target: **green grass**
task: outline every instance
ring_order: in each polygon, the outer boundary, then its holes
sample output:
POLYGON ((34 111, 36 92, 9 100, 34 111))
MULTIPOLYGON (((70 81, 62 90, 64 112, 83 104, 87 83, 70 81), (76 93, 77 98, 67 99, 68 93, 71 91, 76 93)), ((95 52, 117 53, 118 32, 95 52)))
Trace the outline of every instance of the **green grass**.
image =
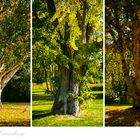
POLYGON ((104 85, 101 83, 97 83, 99 84, 88 84, 94 87, 99 87, 104 85))
POLYGON ((0 108, 0 126, 30 126, 30 104, 28 103, 9 103, 5 102, 4 101, 3 106, 4 107, 0 108))
MULTIPOLYGON (((90 91, 87 93, 94 94, 103 94, 103 91, 90 91)), ((85 93, 86 93, 86 92, 85 91, 85 93)))
POLYGON ((33 83, 32 86, 33 91, 35 92, 40 91, 44 91, 46 88, 46 84, 45 83, 39 84, 33 83))
POLYGON ((38 94, 35 89, 35 91, 33 94, 33 108, 32 106, 33 112, 33 126, 102 126, 103 124, 103 110, 102 99, 94 100, 88 100, 83 103, 80 108, 81 108, 81 114, 79 117, 75 117, 70 115, 51 115, 51 110, 53 103, 53 99, 55 98, 51 95, 46 95, 42 92, 39 91, 38 94))

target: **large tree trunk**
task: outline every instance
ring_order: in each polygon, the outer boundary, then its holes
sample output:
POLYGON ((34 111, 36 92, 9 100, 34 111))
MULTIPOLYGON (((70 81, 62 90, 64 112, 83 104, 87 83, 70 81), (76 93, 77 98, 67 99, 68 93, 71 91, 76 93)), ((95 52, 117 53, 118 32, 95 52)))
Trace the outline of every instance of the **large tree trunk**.
POLYGON ((52 112, 55 114, 68 114, 72 115, 77 116, 80 114, 79 103, 77 99, 77 97, 79 93, 79 82, 76 82, 75 83, 73 75, 74 77, 73 71, 70 70, 72 69, 68 69, 65 67, 60 67, 60 85, 58 90, 55 96, 55 100, 52 108, 52 112))
MULTIPOLYGON (((63 66, 59 66, 60 74, 60 85, 58 90, 55 96, 55 100, 52 108, 52 112, 55 114, 69 114, 77 116, 81 113, 80 112, 79 103, 77 98, 79 94, 80 82, 80 81, 76 78, 80 72, 81 75, 80 68, 79 67, 79 71, 74 69, 71 65, 73 64, 69 64, 69 69, 63 66)), ((81 11, 83 12, 82 14, 78 12, 77 13, 77 18, 79 27, 82 32, 81 39, 81 40, 84 44, 88 42, 90 38, 89 37, 91 32, 89 26, 86 29, 86 16, 87 0, 80 0, 81 6, 81 11)), ((65 28, 64 37, 61 33, 60 30, 57 31, 61 39, 64 40, 64 43, 60 43, 63 54, 72 60, 76 55, 77 52, 74 50, 68 45, 66 44, 69 42, 70 36, 70 28, 68 22, 65 22, 65 28)), ((47 0, 48 10, 50 17, 52 18, 56 11, 55 3, 54 0, 47 0)), ((58 19, 57 19, 53 22, 53 26, 56 27, 58 24, 58 19)), ((81 69, 82 72, 84 70, 82 69, 81 69)))
MULTIPOLYGON (((134 98, 134 108, 140 108, 140 27, 139 22, 134 26, 132 34, 132 43, 133 49, 132 54, 133 52, 133 67, 134 65, 133 69, 135 73, 135 81, 136 85, 135 83, 136 95, 139 97, 134 98)), ((140 18, 138 15, 139 19, 140 21, 140 18)), ((140 12, 140 11, 138 8, 139 12, 140 12)))
POLYGON ((79 116, 80 115, 80 111, 79 102, 77 98, 79 94, 80 82, 76 79, 76 75, 73 73, 75 73, 73 70, 73 72, 70 79, 70 88, 68 98, 68 107, 67 105, 68 109, 67 107, 68 113, 69 114, 71 114, 75 116, 79 116))
MULTIPOLYGON (((120 56, 122 63, 122 68, 124 75, 128 90, 128 91, 131 96, 133 100, 133 107, 136 108, 140 108, 140 91, 134 86, 134 82, 133 84, 132 81, 129 75, 129 70, 127 66, 124 54, 123 50, 120 54, 120 56)), ((136 79, 135 81, 137 82, 136 79)), ((137 83, 136 84, 137 86, 137 83)))
POLYGON ((3 83, 2 78, 0 78, 0 108, 2 108, 2 92, 4 88, 5 85, 3 83))
MULTIPOLYGON (((24 62, 28 56, 28 55, 26 52, 19 60, 15 65, 13 65, 7 69, 6 69, 3 67, 1 67, 0 72, 0 106, 2 107, 1 97, 2 93, 2 92, 4 88, 7 84, 12 78, 19 69, 23 64, 23 60, 24 62)), ((3 65, 4 67, 4 64, 3 65)))
POLYGON ((1 96, 2 94, 2 89, 0 87, 0 108, 2 108, 1 96))
POLYGON ((59 88, 55 96, 55 100, 53 105, 52 112, 55 114, 66 114, 67 110, 67 98, 69 87, 69 71, 68 69, 64 67, 60 67, 60 83, 59 88))

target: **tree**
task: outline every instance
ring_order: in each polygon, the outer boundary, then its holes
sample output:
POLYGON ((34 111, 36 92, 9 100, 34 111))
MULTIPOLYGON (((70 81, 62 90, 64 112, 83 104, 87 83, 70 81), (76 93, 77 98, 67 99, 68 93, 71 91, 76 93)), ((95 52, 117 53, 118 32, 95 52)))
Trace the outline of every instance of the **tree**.
POLYGON ((0 13, 0 59, 0 104, 1 102, 1 95, 4 88, 13 76, 18 70, 29 55, 29 49, 30 51, 29 42, 29 29, 30 25, 29 18, 29 9, 30 5, 28 1, 24 0, 19 1, 17 0, 8 1, 2 0, 0 3, 0 8, 1 6, 0 13))
POLYGON ((30 61, 29 57, 24 63, 22 66, 16 73, 13 77, 8 83, 5 87, 3 91, 2 97, 2 101, 5 102, 30 102, 30 63, 29 59, 30 61))
POLYGON ((123 103, 128 103, 128 99, 129 97, 127 89, 125 80, 124 79, 124 75, 122 69, 122 64, 120 58, 120 54, 116 52, 114 52, 114 49, 108 48, 106 48, 106 63, 105 68, 106 74, 105 78, 106 77, 105 83, 106 91, 106 104, 115 102, 116 99, 121 105, 121 103, 125 104, 123 103))
POLYGON ((52 57, 56 52, 52 51, 54 50, 49 50, 46 46, 42 46, 39 42, 35 44, 33 48, 33 60, 32 58, 33 62, 33 82, 35 83, 39 83, 37 84, 45 82, 46 84, 46 93, 53 93, 55 92, 57 87, 56 86, 58 79, 58 70, 57 66, 54 62, 52 57))
POLYGON ((78 102, 77 98, 79 94, 79 91, 82 80, 86 73, 89 68, 90 64, 96 61, 96 55, 100 53, 101 55, 102 45, 102 0, 80 0, 72 1, 74 0, 60 1, 49 0, 43 1, 39 0, 35 0, 33 4, 33 43, 35 47, 38 43, 47 47, 48 51, 52 49, 54 53, 53 57, 49 56, 57 65, 59 73, 59 87, 55 95, 54 103, 51 111, 55 114, 69 114, 77 116, 80 114, 79 102, 78 102))
POLYGON ((140 107, 140 74, 139 76, 140 70, 139 71, 140 62, 140 42, 139 44, 140 36, 140 8, 140 2, 136 0, 137 1, 131 0, 124 0, 120 1, 118 0, 114 0, 111 2, 107 0, 106 3, 106 49, 111 49, 115 50, 113 52, 119 54, 122 68, 122 70, 127 87, 129 93, 133 99, 133 107, 135 108, 140 107))

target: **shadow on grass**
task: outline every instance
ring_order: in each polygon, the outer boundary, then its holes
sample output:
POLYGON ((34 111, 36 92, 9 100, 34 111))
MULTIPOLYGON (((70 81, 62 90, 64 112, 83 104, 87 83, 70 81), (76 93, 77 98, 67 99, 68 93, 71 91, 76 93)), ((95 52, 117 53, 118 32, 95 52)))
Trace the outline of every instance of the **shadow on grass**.
POLYGON ((107 126, 140 126, 140 109, 139 109, 127 108, 129 109, 120 110, 114 109, 116 110, 106 111, 106 115, 105 124, 107 126))
POLYGON ((30 121, 26 121, 16 122, 11 122, 13 121, 10 122, 0 121, 0 127, 10 126, 14 126, 14 127, 18 126, 25 127, 23 126, 27 127, 30 126, 30 121))
POLYGON ((103 99, 103 93, 98 93, 100 94, 94 94, 96 100, 97 99, 103 99))
POLYGON ((36 90, 38 91, 33 91, 33 93, 44 93, 45 95, 45 90, 38 90, 40 91, 36 90))
POLYGON ((45 94, 41 95, 37 94, 33 94, 32 97, 33 101, 43 100, 46 101, 53 101, 54 97, 53 95, 48 95, 46 96, 45 94))
POLYGON ((52 112, 48 111, 33 111, 32 114, 33 114, 32 118, 33 120, 43 118, 48 116, 53 115, 52 112))

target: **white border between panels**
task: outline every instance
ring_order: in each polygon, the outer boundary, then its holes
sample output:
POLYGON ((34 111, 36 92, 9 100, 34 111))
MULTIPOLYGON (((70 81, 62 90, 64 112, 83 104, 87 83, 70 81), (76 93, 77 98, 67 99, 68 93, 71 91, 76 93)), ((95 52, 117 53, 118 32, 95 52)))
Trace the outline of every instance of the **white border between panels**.
POLYGON ((32 0, 30 0, 30 127, 32 127, 32 0))
POLYGON ((103 0, 103 127, 105 127, 105 0, 103 0))

